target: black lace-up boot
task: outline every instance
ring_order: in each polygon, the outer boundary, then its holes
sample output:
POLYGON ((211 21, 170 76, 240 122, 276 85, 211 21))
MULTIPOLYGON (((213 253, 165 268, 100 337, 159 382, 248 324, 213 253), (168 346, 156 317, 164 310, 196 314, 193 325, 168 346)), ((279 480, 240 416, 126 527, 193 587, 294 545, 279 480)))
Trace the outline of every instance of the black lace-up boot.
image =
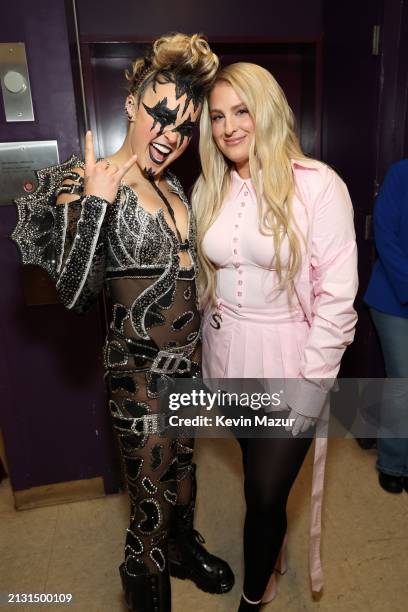
POLYGON ((119 567, 126 603, 130 612, 171 612, 171 598, 170 581, 168 571, 156 574, 151 574, 147 572, 136 575, 129 574, 126 569, 125 562, 119 567))
POLYGON ((196 490, 195 464, 191 464, 192 496, 189 505, 176 505, 174 520, 170 534, 168 548, 170 575, 182 579, 190 579, 202 590, 209 593, 225 593, 231 590, 234 584, 234 575, 228 563, 220 558, 209 553, 203 545, 205 541, 201 534, 193 528, 196 490))

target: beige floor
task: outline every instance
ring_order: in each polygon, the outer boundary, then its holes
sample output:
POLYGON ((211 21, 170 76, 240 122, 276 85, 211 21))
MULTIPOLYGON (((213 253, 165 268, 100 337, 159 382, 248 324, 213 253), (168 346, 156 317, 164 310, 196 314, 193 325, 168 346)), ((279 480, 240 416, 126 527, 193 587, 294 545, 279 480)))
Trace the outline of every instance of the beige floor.
MULTIPOLYGON (((337 612, 399 612, 407 609, 408 593, 408 495, 391 496, 379 488, 374 467, 374 455, 360 450, 353 440, 331 440, 327 468, 327 483, 324 513, 323 562, 325 573, 325 591, 319 601, 314 601, 309 592, 307 564, 309 495, 312 457, 310 453, 295 486, 290 500, 289 571, 279 582, 279 595, 273 603, 262 609, 266 612, 330 611, 337 612)), ((121 559, 122 547, 128 512, 127 501, 124 495, 18 512, 14 511, 9 483, 5 481, 0 486, 0 592, 30 592, 73 593, 75 602, 69 606, 25 606, 24 609, 37 610, 64 609, 85 612, 125 612, 116 567, 121 559)), ((222 440, 207 440, 198 442, 198 453, 200 490, 196 525, 205 535, 209 549, 228 558, 236 574, 236 585, 231 593, 221 596, 211 596, 197 590, 191 583, 173 580, 173 612, 235 612, 240 594, 242 571, 240 535, 243 511, 239 454, 235 442, 222 440)))

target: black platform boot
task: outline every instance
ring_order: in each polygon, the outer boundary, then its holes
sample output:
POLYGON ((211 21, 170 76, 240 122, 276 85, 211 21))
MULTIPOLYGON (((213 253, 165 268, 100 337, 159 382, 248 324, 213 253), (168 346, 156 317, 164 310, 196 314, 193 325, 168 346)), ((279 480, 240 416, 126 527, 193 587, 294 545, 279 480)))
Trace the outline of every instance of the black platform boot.
POLYGON ((168 552, 170 575, 182 579, 190 579, 202 590, 209 593, 225 593, 231 590, 234 584, 234 575, 228 563, 220 558, 209 553, 203 545, 205 541, 199 532, 193 528, 196 490, 195 464, 191 464, 192 471, 191 475, 192 481, 192 496, 189 504, 175 506, 175 516, 169 537, 168 552))
POLYGON ((126 569, 125 563, 122 563, 119 569, 126 601, 128 608, 131 612, 171 612, 171 595, 169 575, 167 571, 156 574, 144 573, 137 575, 130 575, 126 569))

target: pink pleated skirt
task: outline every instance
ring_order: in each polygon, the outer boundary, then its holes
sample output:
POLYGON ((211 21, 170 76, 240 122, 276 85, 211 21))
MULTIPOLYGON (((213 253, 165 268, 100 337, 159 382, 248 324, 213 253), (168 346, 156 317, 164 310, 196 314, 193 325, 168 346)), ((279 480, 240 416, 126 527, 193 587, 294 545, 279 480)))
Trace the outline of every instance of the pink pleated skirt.
POLYGON ((261 378, 266 379, 299 377, 300 363, 310 326, 302 313, 294 317, 274 315, 273 310, 240 309, 219 299, 216 308, 208 308, 203 317, 202 331, 203 343, 203 378, 261 378), (215 329, 218 321, 219 328, 215 329))
MULTIPOLYGON (((299 378, 303 351, 309 334, 310 326, 303 313, 298 313, 294 316, 275 316, 272 307, 269 311, 239 308, 219 299, 216 307, 207 308, 203 316, 202 329, 203 352, 202 357, 203 379, 241 378, 272 379, 299 378)), ((323 587, 323 575, 320 555, 321 535, 321 520, 325 466, 327 451, 327 424, 321 426, 318 422, 315 444, 311 501, 309 562, 311 586, 314 592, 320 592, 323 587)), ((327 400, 326 413, 328 415, 329 405, 327 400)), ((286 406, 279 406, 276 410, 281 410, 286 406)))

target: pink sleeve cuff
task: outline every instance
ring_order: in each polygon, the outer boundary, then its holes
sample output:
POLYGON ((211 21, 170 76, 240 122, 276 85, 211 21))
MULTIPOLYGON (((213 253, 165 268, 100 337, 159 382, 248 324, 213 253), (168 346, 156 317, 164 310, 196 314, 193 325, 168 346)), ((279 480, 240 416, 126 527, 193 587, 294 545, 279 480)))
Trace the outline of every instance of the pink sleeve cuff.
POLYGON ((311 380, 300 378, 298 379, 287 379, 285 382, 285 400, 289 407, 301 415, 312 418, 318 418, 322 411, 329 392, 337 380, 333 378, 326 378, 311 380))

